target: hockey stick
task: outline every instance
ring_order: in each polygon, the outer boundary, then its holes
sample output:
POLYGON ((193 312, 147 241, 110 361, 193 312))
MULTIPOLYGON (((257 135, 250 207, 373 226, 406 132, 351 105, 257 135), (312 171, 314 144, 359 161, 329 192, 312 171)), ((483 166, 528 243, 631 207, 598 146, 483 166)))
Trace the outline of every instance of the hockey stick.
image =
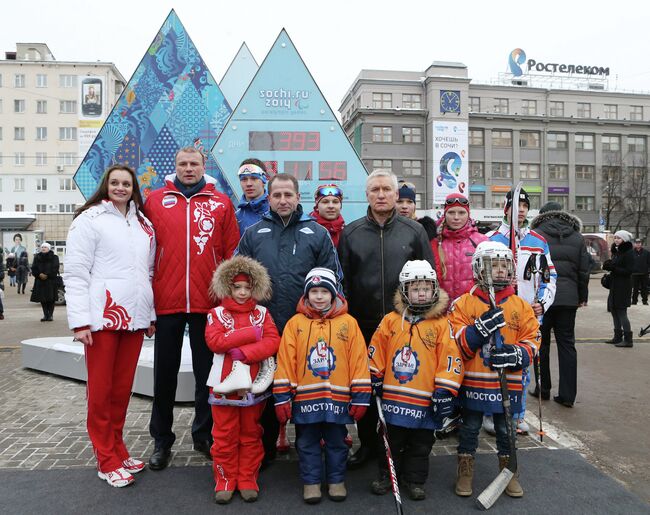
MULTIPOLYGON (((502 369, 498 369, 498 374, 502 399, 504 414, 510 449, 510 453, 507 466, 503 468, 497 476, 481 493, 477 498, 476 502, 479 508, 486 510, 493 506, 505 489, 517 471, 516 440, 515 426, 512 417, 512 412, 507 382, 506 372, 502 369)), ((496 309, 496 304, 492 273, 491 264, 490 269, 486 276, 486 281, 489 287, 489 296, 491 309, 496 309)), ((502 341, 498 330, 492 335, 492 340, 498 350, 502 347, 502 341)))
POLYGON ((378 411, 380 433, 381 434, 385 449, 387 462, 391 481, 393 495, 395 500, 396 509, 397 515, 403 515, 402 504, 396 471, 390 448, 387 432, 387 428, 382 409, 381 402, 379 397, 375 397, 378 411))

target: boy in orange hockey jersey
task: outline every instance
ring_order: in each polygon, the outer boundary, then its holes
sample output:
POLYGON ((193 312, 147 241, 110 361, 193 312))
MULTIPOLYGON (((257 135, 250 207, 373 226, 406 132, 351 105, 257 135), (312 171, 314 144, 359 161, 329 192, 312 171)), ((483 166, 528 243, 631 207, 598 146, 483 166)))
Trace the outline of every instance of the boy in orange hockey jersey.
POLYGON ((277 417, 281 425, 291 418, 296 428, 296 442, 301 476, 304 485, 303 498, 309 505, 321 501, 321 456, 323 449, 325 453, 329 499, 343 501, 347 494, 344 482, 348 449, 344 439, 347 434, 346 425, 358 420, 364 415, 370 400, 371 390, 365 341, 355 319, 347 313, 347 301, 338 294, 335 273, 325 268, 314 268, 306 275, 304 293, 298 304, 298 313, 290 319, 284 329, 278 355, 278 368, 275 375, 273 392, 277 417), (325 448, 321 449, 321 439, 325 448))
MULTIPOLYGON (((475 284, 470 291, 455 301, 451 308, 450 321, 453 327, 456 340, 464 360, 465 374, 460 393, 463 420, 459 435, 457 480, 455 490, 458 496, 471 496, 475 453, 478 443, 478 436, 484 413, 493 413, 500 469, 508 464, 510 447, 497 370, 501 368, 506 374, 512 413, 519 413, 522 399, 522 370, 529 366, 539 347, 539 324, 530 304, 516 295, 512 286, 515 272, 512 252, 502 243, 487 241, 477 245, 472 261, 472 267, 475 284), (497 308, 491 309, 489 295, 490 284, 494 287, 497 308), (496 336, 503 339, 502 348, 497 349, 493 343, 496 336)), ((523 491, 515 475, 506 488, 506 494, 512 497, 523 497, 523 491)))
MULTIPOLYGON (((394 297, 395 310, 384 317, 374 335, 368 349, 374 391, 382 400, 382 409, 387 425, 387 434, 398 477, 405 484, 409 498, 420 501, 426 497, 424 486, 428 476, 430 451, 435 441, 434 430, 442 428, 443 418, 453 415, 455 400, 463 378, 463 364, 446 316, 449 299, 445 291, 439 288, 435 272, 427 261, 407 261, 399 275, 400 285, 394 297)), ((373 493, 383 495, 392 489, 386 460, 379 459, 379 478, 371 484, 373 493)))

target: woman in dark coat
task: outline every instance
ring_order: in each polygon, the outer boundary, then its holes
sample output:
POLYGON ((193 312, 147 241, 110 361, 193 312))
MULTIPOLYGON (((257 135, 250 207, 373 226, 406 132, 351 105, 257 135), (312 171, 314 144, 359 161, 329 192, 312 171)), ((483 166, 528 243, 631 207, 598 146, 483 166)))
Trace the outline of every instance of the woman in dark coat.
POLYGON ((48 242, 43 242, 40 247, 40 251, 34 258, 32 266, 32 274, 35 278, 33 290, 30 298, 31 302, 40 302, 43 310, 44 316, 40 321, 53 321, 53 314, 58 287, 57 282, 57 278, 59 271, 59 257, 51 250, 51 246, 48 242))
POLYGON ((30 269, 28 255, 26 251, 23 251, 18 259, 18 263, 16 271, 16 275, 17 293, 20 294, 20 293, 24 294, 26 286, 30 273, 30 269))
POLYGON ((627 309, 631 304, 632 281, 631 277, 634 267, 634 261, 632 240, 633 236, 628 231, 620 230, 615 233, 611 252, 612 258, 603 262, 603 269, 610 272, 611 281, 607 303, 608 312, 612 314, 614 326, 614 337, 605 343, 615 344, 616 347, 633 347, 632 331, 627 314, 627 309))

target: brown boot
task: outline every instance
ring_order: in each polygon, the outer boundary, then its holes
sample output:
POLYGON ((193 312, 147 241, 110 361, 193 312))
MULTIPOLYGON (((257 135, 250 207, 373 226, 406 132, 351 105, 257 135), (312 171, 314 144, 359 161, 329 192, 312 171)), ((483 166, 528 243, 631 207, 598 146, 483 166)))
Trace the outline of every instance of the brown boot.
POLYGON ((303 498, 306 503, 311 504, 315 504, 321 502, 321 484, 303 485, 303 498))
POLYGON ((474 456, 467 454, 459 454, 458 457, 457 478, 455 488, 455 493, 460 496, 466 497, 472 495, 472 485, 474 469, 474 456))
MULTIPOLYGON (((505 493, 509 496, 514 498, 518 498, 523 497, 524 492, 521 486, 518 481, 518 471, 512 478, 506 488, 505 493)), ((499 460, 499 469, 500 471, 507 466, 509 460, 509 456, 502 456, 498 456, 499 460)))
POLYGON ((339 502, 345 500, 347 495, 347 491, 344 483, 342 481, 341 483, 329 484, 328 487, 328 497, 333 501, 339 502))

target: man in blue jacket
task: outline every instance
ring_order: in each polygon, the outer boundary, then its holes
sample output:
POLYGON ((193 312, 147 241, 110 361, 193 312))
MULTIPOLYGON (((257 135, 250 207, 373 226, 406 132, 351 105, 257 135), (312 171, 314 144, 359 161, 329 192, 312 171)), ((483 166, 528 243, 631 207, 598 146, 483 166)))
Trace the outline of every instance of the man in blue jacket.
POLYGON ((269 210, 268 196, 265 191, 265 186, 267 182, 267 173, 265 164, 260 160, 253 158, 249 158, 242 162, 238 171, 238 175, 243 193, 235 214, 239 225, 240 235, 241 237, 247 228, 260 220, 269 210))
MULTIPOLYGON (((299 185, 296 178, 289 174, 279 173, 268 181, 269 210, 260 220, 245 231, 235 253, 251 257, 263 264, 267 269, 272 282, 273 297, 266 304, 281 334, 288 320, 295 314, 297 304, 303 293, 305 277, 312 268, 323 267, 334 271, 337 276, 337 284, 341 283, 342 275, 337 253, 327 230, 310 217, 303 213, 303 209, 300 203, 299 185)), ((261 419, 264 432, 265 463, 272 461, 275 456, 279 425, 275 415, 274 404, 268 402, 261 419)))

